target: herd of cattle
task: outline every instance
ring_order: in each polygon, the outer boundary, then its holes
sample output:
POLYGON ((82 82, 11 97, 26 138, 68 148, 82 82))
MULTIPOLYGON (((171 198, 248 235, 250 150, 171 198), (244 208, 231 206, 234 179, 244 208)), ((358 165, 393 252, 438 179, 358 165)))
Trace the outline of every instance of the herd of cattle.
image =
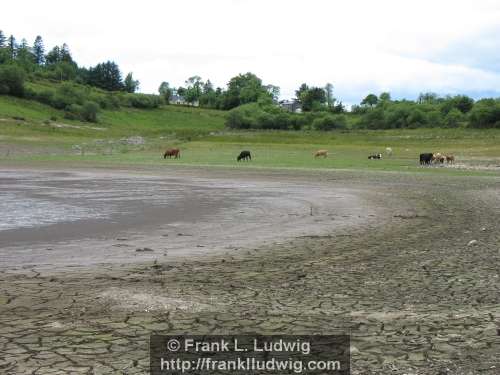
MULTIPOLYGON (((443 154, 439 153, 420 153, 420 165, 443 164, 446 162, 448 164, 452 164, 456 161, 454 155, 447 154, 443 154)), ((180 158, 181 153, 179 148, 170 148, 165 151, 163 155, 164 159, 174 157, 175 159, 180 158)), ((236 159, 238 162, 242 160, 247 161, 252 161, 251 152, 247 150, 242 150, 236 159)), ((314 152, 313 154, 314 158, 322 157, 327 159, 328 155, 328 150, 322 149, 314 152)), ((377 159, 382 159, 382 153, 368 155, 368 159, 372 160, 377 159)), ((385 151, 386 155, 390 157, 393 153, 393 150, 388 146, 385 151)))
POLYGON ((452 164, 456 161, 454 155, 450 155, 450 154, 447 155, 439 153, 423 153, 421 154, 420 155, 420 164, 423 165, 438 164, 442 164, 446 161, 447 164, 452 164))

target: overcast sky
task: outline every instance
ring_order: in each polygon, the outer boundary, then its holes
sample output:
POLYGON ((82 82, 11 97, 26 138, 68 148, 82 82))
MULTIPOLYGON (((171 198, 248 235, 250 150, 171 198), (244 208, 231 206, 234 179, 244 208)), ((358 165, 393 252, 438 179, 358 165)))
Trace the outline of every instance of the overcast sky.
POLYGON ((432 91, 442 94, 464 93, 475 97, 500 96, 500 1, 496 0, 344 0, 180 0, 174 1, 132 0, 110 1, 17 0, 2 2, 0 17, 0 29, 19 40, 24 37, 31 45, 36 35, 41 35, 47 48, 66 41, 79 65, 89 66, 109 59, 118 63, 125 75, 130 70, 141 83, 140 91, 154 94, 163 80, 177 87, 193 74, 210 79, 215 85, 224 87, 232 76, 250 71, 258 75, 265 83, 280 86, 282 98, 292 98, 296 88, 303 82, 322 87, 328 82, 334 84, 334 96, 352 105, 371 92, 390 91, 395 98, 415 98, 421 91, 432 91))

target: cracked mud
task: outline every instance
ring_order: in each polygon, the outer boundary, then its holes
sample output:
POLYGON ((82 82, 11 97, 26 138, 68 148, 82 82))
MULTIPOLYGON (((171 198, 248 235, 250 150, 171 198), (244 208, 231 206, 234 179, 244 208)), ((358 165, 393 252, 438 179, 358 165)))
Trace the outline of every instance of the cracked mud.
POLYGON ((10 229, 0 230, 0 372, 7 374, 145 374, 149 368, 148 345, 149 334, 210 333, 312 334, 350 332, 353 374, 498 374, 500 370, 500 178, 447 177, 388 173, 321 172, 317 173, 170 170, 165 172, 112 171, 75 171, 58 176, 50 171, 4 171, 2 176, 0 192, 24 196, 50 204, 55 200, 61 212, 71 211, 68 220, 47 222, 45 227, 33 228, 27 218, 21 223, 10 220, 10 229), (165 201, 159 192, 172 192, 165 201), (80 230, 60 231, 78 225, 80 230))

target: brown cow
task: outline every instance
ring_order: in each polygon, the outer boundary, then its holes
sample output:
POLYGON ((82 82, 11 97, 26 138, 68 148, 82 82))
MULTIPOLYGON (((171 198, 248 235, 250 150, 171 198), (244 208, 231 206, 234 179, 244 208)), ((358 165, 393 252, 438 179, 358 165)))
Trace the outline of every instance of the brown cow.
POLYGON ((168 158, 167 157, 171 158, 173 155, 175 159, 180 158, 180 149, 176 148, 170 148, 172 149, 167 149, 164 154, 164 159, 168 158))
POLYGON ((454 155, 445 155, 446 160, 447 164, 454 164, 455 160, 455 159, 454 155))
POLYGON ((325 158, 328 156, 328 150, 317 150, 314 154, 314 158, 316 158, 320 156, 324 156, 322 157, 325 158))

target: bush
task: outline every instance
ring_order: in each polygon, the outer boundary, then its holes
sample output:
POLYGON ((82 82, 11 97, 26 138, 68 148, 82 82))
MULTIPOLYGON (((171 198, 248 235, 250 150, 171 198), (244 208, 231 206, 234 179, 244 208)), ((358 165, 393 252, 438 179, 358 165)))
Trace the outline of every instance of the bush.
POLYGON ((441 105, 441 109, 444 114, 448 114, 451 110, 456 109, 463 113, 463 114, 467 113, 472 109, 474 104, 474 100, 466 96, 462 95, 458 95, 453 97, 447 97, 441 105))
POLYGON ((64 118, 72 120, 80 120, 90 122, 97 122, 97 114, 99 110, 99 107, 97 103, 89 101, 86 101, 83 105, 75 104, 71 104, 65 108, 65 113, 64 118))
POLYGON ((25 75, 24 71, 20 68, 14 65, 6 65, 4 66, 0 66, 0 93, 19 97, 23 97, 25 91, 24 87, 25 75))
POLYGON ((459 126, 461 121, 463 121, 463 116, 462 112, 455 108, 452 108, 445 117, 443 121, 443 125, 446 127, 451 128, 455 128, 459 126))
POLYGON ((492 99, 484 99, 477 102, 472 109, 469 114, 469 126, 477 128, 500 128, 500 103, 492 99))
POLYGON ((89 101, 85 102, 81 110, 81 117, 84 121, 93 122, 97 122, 97 113, 99 109, 99 105, 94 102, 89 101))
POLYGON ((374 129, 381 129, 389 127, 385 124, 387 124, 385 111, 380 107, 369 109, 362 117, 359 122, 359 126, 363 128, 374 129))
POLYGON ((150 109, 159 107, 161 103, 160 99, 158 95, 144 94, 128 94, 124 96, 125 106, 143 109, 150 109))
POLYGON ((74 104, 82 105, 85 101, 86 93, 81 89, 70 83, 65 82, 60 85, 57 89, 51 103, 52 106, 58 109, 63 109, 74 104))
POLYGON ((437 110, 432 110, 427 113, 427 120, 428 126, 433 127, 441 127, 443 122, 443 120, 441 112, 437 110))
POLYGON ((247 112, 245 106, 241 106, 233 109, 228 112, 226 119, 226 126, 232 129, 249 129, 252 127, 253 121, 250 113, 247 112))
POLYGON ((36 100, 37 96, 37 94, 32 88, 28 87, 27 86, 24 90, 24 98, 31 100, 36 100))
POLYGON ((42 90, 36 94, 36 100, 44 104, 51 105, 53 101, 54 93, 53 91, 49 90, 42 90))
POLYGON ((345 129, 347 121, 345 116, 341 115, 327 115, 315 119, 312 123, 312 127, 316 130, 326 131, 340 129, 345 129))
POLYGON ((63 116, 67 119, 73 120, 77 120, 81 118, 82 108, 82 106, 77 104, 71 104, 65 108, 65 116, 63 116))

